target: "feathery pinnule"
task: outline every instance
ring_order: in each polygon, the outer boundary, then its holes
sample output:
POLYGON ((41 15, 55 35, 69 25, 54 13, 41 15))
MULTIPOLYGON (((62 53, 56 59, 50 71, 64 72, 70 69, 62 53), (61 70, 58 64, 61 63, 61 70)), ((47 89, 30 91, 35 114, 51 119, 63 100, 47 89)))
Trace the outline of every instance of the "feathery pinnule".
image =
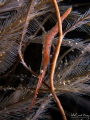
MULTIPOLYGON (((51 65, 52 65, 52 58, 54 53, 54 49, 57 44, 58 38, 58 23, 55 11, 53 5, 50 0, 19 0, 1 0, 0 3, 0 86, 0 120, 6 120, 15 119, 13 120, 22 119, 32 120, 39 119, 52 119, 52 118, 48 111, 52 109, 56 110, 57 109, 54 105, 55 103, 53 97, 50 93, 51 91, 49 78, 51 65), (27 47, 30 43, 41 44, 43 45, 43 56, 41 65, 40 73, 39 75, 33 72, 24 60, 25 56, 25 51, 27 47), (21 57, 22 63, 26 69, 34 75, 31 78, 23 73, 17 75, 17 70, 16 66, 17 61, 21 61, 18 58, 18 50, 21 57), (32 98, 36 89, 36 95, 39 90, 37 97, 35 96, 36 100, 32 98), (32 110, 28 114, 29 105, 33 105, 32 110), (35 100, 34 106, 32 103, 32 99, 35 100), (43 78, 38 82, 38 78, 43 78), (30 4, 32 6, 29 11, 30 4), (43 70, 44 70, 44 74, 42 75, 43 70), (51 52, 49 51, 51 47, 51 52)), ((89 37, 90 33, 90 9, 86 11, 86 12, 82 14, 78 12, 72 11, 70 13, 71 6, 64 6, 61 4, 61 0, 57 0, 57 1, 61 15, 63 35, 64 35, 60 49, 59 57, 55 66, 55 73, 53 79, 54 86, 53 87, 55 91, 56 95, 58 95, 59 101, 68 107, 72 104, 67 104, 68 99, 72 99, 77 105, 83 106, 85 112, 90 110, 89 107, 90 103, 89 102, 87 97, 87 100, 79 95, 87 95, 89 98, 90 84, 90 43, 90 39, 77 37, 81 31, 83 37, 83 30, 89 37), (72 38, 72 32, 75 32, 76 37, 72 38), (67 34, 71 34, 71 39, 67 34), (63 95, 65 100, 62 101, 63 95), (76 35, 77 30, 78 35, 76 35)), ((66 116, 68 116, 68 111, 65 111, 66 116)), ((64 106, 64 110, 66 110, 65 108, 64 106)))

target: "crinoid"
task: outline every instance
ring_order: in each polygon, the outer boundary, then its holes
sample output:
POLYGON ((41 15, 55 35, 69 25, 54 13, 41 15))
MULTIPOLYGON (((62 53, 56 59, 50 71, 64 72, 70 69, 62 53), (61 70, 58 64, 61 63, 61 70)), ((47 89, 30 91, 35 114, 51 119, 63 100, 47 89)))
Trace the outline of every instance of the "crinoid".
MULTIPOLYGON (((0 111, 1 120, 8 120, 15 119, 13 120, 21 119, 25 120, 48 119, 53 119, 51 115, 51 109, 54 110, 59 111, 59 116, 57 120, 63 119, 62 120, 70 119, 71 111, 68 112, 67 108, 64 106, 67 105, 68 106, 65 100, 69 101, 69 96, 74 101, 77 106, 80 100, 82 104, 85 103, 86 107, 90 105, 88 101, 90 89, 89 81, 90 79, 90 41, 89 37, 90 33, 90 9, 86 11, 86 12, 82 14, 78 12, 73 11, 71 6, 65 6, 62 0, 18 0, 1 0, 0 3, 0 76, 1 74, 0 81, 0 88, 1 92, 0 99, 1 104, 0 111), (85 96, 83 95, 88 95, 88 99, 80 98, 80 95, 85 96), (36 62, 37 67, 39 69, 34 72, 35 62, 36 62), (27 56, 31 53, 31 57, 27 56), (36 57, 34 62, 33 57, 36 57), (78 102, 75 101, 78 97, 78 102), (36 46, 35 50, 32 48, 36 46), (37 61, 38 59, 39 63, 35 61, 37 61), (58 107, 54 106, 57 105, 58 107)), ((90 112, 88 107, 87 114, 90 112)), ((82 107, 86 110, 85 106, 82 107)))

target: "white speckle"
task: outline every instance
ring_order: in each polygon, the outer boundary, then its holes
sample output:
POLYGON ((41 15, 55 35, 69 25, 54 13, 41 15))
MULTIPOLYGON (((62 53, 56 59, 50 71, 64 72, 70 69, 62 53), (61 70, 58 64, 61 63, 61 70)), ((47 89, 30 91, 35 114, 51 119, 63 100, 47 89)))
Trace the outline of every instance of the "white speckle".
POLYGON ((84 52, 83 50, 82 53, 84 52))
POLYGON ((37 3, 35 0, 34 4, 36 5, 37 3))
POLYGON ((70 80, 66 81, 70 84, 70 80))
POLYGON ((43 70, 41 70, 40 73, 43 73, 43 70))
POLYGON ((74 52, 74 50, 71 51, 74 52))
POLYGON ((44 108, 44 106, 40 106, 43 108, 44 108))
POLYGON ((48 95, 51 96, 52 96, 52 94, 48 95))
POLYGON ((0 54, 1 57, 3 55, 1 54, 0 54))
POLYGON ((19 22, 21 23, 23 21, 20 20, 19 22))
POLYGON ((63 84, 66 85, 65 81, 64 80, 63 84))
POLYGON ((60 70, 60 67, 58 67, 58 70, 60 70))
POLYGON ((61 85, 61 82, 60 83, 61 85))

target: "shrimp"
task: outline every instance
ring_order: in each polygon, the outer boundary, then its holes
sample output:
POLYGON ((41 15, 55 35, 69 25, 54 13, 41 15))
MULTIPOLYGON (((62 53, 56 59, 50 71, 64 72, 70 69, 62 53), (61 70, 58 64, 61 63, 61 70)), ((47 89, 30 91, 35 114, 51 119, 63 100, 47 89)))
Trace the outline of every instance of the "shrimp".
MULTIPOLYGON (((50 58, 50 53, 52 42, 52 41, 54 37, 58 32, 58 21, 55 26, 49 31, 43 35, 43 46, 42 57, 42 61, 40 71, 40 75, 38 77, 38 82, 34 96, 32 102, 30 106, 29 111, 31 110, 34 104, 34 102, 37 96, 39 89, 40 88, 45 75, 47 68, 50 58)), ((70 14, 71 8, 67 8, 69 9, 62 15, 61 19, 62 23, 64 19, 70 14)))

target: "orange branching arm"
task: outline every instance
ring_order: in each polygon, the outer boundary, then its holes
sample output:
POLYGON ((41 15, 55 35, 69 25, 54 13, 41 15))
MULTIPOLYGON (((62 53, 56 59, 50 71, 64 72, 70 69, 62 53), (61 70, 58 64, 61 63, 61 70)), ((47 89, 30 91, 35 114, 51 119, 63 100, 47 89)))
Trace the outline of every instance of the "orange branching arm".
POLYGON ((58 40, 55 50, 52 62, 50 74, 50 82, 51 92, 55 100, 62 115, 63 120, 67 120, 66 119, 65 113, 59 99, 58 98, 54 90, 54 83, 53 78, 54 80, 54 74, 57 60, 61 45, 63 37, 62 28, 62 23, 60 15, 60 12, 58 7, 57 2, 56 0, 52 0, 53 4, 55 8, 57 18, 58 22, 57 24, 58 28, 58 40))
MULTIPOLYGON (((34 96, 33 100, 32 101, 31 105, 29 109, 29 111, 32 109, 34 102, 38 93, 38 91, 41 85, 46 72, 50 57, 50 50, 52 42, 52 41, 54 37, 58 32, 58 21, 55 26, 48 32, 43 35, 43 45, 42 58, 42 62, 40 71, 40 75, 38 77, 38 82, 34 96)), ((61 19, 63 23, 63 20, 67 17, 71 10, 71 8, 70 8, 62 15, 61 19)))
POLYGON ((22 44, 24 36, 25 35, 28 24, 29 24, 28 17, 30 13, 31 12, 34 5, 34 0, 31 0, 30 5, 29 3, 29 7, 27 11, 26 16, 24 23, 23 29, 22 30, 22 34, 20 40, 19 47, 18 51, 19 57, 24 67, 28 70, 35 76, 37 77, 37 74, 32 71, 30 67, 28 67, 24 60, 22 53, 22 44))

